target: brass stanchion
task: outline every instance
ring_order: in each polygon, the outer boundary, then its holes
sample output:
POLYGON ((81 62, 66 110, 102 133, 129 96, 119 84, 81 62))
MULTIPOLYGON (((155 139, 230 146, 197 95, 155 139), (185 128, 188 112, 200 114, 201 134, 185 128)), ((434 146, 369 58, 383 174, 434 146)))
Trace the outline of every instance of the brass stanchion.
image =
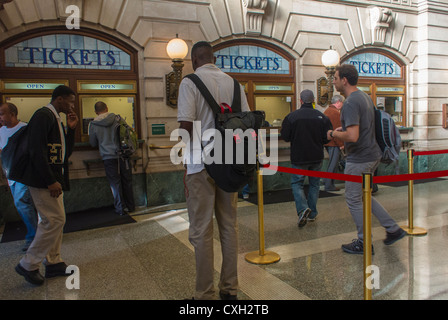
MULTIPOLYGON (((406 231, 409 235, 423 235, 427 234, 427 230, 423 228, 419 227, 415 227, 413 223, 413 189, 414 181, 409 179, 408 184, 408 226, 401 226, 402 229, 406 231)), ((413 149, 409 149, 407 153, 408 159, 408 173, 410 174, 414 173, 413 166, 413 161, 414 151, 413 149)))
POLYGON ((259 251, 257 251, 246 254, 245 258, 248 262, 256 264, 269 264, 277 262, 280 260, 280 256, 277 253, 269 251, 265 251, 264 226, 264 215, 263 192, 263 177, 260 169, 258 165, 257 170, 257 176, 258 198, 258 205, 259 239, 259 251))
POLYGON ((371 211, 372 205, 371 199, 372 185, 372 173, 363 173, 363 186, 362 184, 363 192, 363 245, 364 251, 363 255, 364 265, 364 300, 372 300, 372 293, 371 289, 367 284, 368 279, 370 274, 367 272, 367 268, 371 266, 372 254, 372 238, 371 225, 372 221, 371 217, 372 215, 371 211))

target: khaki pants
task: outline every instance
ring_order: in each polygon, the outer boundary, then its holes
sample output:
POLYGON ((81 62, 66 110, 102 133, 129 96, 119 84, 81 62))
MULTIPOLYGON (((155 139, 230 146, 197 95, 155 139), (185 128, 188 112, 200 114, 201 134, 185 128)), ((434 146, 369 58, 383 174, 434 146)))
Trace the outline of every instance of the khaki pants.
POLYGON ((39 215, 39 220, 35 237, 27 252, 20 262, 21 266, 28 271, 33 271, 39 269, 42 262, 46 265, 50 265, 63 262, 60 255, 64 225, 66 219, 63 198, 63 193, 57 198, 51 197, 48 189, 44 189, 29 187, 32 198, 39 215))
POLYGON ((221 274, 219 284, 220 292, 236 295, 238 287, 237 269, 238 249, 237 215, 237 193, 229 193, 224 191, 216 186, 205 170, 199 173, 187 175, 186 179, 187 195, 187 204, 190 223, 189 234, 189 239, 195 250, 196 264, 196 287, 195 300, 207 300, 214 299, 214 286, 213 282, 214 276, 213 229, 213 212, 215 212, 216 221, 218 225, 222 252, 222 259, 221 274))

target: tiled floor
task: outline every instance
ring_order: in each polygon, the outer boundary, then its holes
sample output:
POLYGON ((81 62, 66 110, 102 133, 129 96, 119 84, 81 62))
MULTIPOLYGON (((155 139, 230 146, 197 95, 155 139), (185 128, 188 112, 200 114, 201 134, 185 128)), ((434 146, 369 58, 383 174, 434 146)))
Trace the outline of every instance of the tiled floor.
MULTIPOLYGON (((0 244, 0 299, 108 299, 179 300, 193 296, 195 274, 193 250, 188 240, 188 219, 186 210, 181 203, 174 208, 141 208, 134 216, 138 223, 100 229, 64 234, 62 253, 66 262, 79 268, 80 289, 68 290, 64 278, 50 279, 41 287, 32 287, 14 272, 14 268, 22 256, 22 241, 0 244)), ((240 243, 239 278, 240 286, 239 299, 250 300, 341 300, 363 300, 363 256, 344 254, 340 246, 356 237, 355 227, 348 210, 341 189, 335 197, 321 198, 318 203, 319 215, 316 221, 299 230, 293 202, 264 205, 265 239, 265 249, 279 254, 281 258, 279 262, 267 265, 249 264, 245 259, 246 253, 258 250, 258 213, 257 206, 245 201, 239 201, 239 239, 240 243)), ((408 236, 391 246, 385 246, 382 241, 386 232, 373 217, 373 243, 375 251, 372 261, 379 269, 379 289, 373 289, 373 299, 379 300, 448 299, 448 206, 446 199, 447 180, 442 180, 414 185, 414 225, 428 229, 428 234, 424 236, 408 236)), ((380 190, 375 196, 401 225, 407 225, 407 187, 380 186, 380 190)), ((217 228, 215 228, 215 266, 217 283, 220 267, 220 254, 217 228)))

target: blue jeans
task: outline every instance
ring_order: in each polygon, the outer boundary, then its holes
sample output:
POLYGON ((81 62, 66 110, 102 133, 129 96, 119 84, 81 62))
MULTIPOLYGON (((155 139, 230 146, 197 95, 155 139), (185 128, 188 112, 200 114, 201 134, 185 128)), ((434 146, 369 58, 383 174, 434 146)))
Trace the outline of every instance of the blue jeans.
POLYGON ((127 208, 131 212, 135 210, 135 206, 132 182, 132 169, 129 159, 123 159, 107 159, 103 161, 105 169, 106 176, 109 181, 114 200, 114 205, 116 213, 120 214, 124 214, 124 209, 127 208))
POLYGON ((14 182, 10 187, 11 192, 14 200, 14 203, 18 212, 27 228, 27 233, 25 239, 28 242, 32 242, 35 236, 36 232, 38 219, 36 210, 34 206, 30 192, 27 186, 17 182, 14 182))
MULTIPOLYGON (((304 188, 304 184, 306 176, 294 174, 291 177, 291 186, 295 201, 297 213, 299 213, 307 208, 311 209, 311 214, 310 212, 309 218, 314 218, 318 215, 317 208, 317 202, 319 195, 320 182, 320 178, 316 177, 308 177, 309 183, 308 197, 305 196, 304 188)), ((322 166, 322 162, 318 163, 309 164, 301 165, 296 165, 292 164, 292 168, 304 170, 320 171, 322 166)))

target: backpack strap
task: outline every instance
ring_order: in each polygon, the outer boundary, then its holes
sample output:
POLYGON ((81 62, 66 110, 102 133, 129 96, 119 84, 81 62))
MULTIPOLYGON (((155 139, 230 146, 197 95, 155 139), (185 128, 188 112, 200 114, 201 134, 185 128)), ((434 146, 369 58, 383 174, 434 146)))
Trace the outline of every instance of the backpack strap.
MULTIPOLYGON (((195 74, 191 74, 184 76, 190 79, 197 87, 215 114, 222 113, 222 108, 218 104, 202 80, 195 74)), ((232 112, 241 112, 241 95, 240 86, 239 82, 234 78, 234 94, 231 108, 232 112)))
POLYGON ((240 86, 239 82, 236 79, 232 79, 234 80, 234 95, 232 104, 232 108, 233 112, 241 112, 241 95, 240 86))
POLYGON ((212 95, 203 82, 196 74, 189 74, 184 77, 188 78, 193 81, 193 82, 197 87, 211 108, 215 115, 221 112, 221 109, 215 100, 212 95))

